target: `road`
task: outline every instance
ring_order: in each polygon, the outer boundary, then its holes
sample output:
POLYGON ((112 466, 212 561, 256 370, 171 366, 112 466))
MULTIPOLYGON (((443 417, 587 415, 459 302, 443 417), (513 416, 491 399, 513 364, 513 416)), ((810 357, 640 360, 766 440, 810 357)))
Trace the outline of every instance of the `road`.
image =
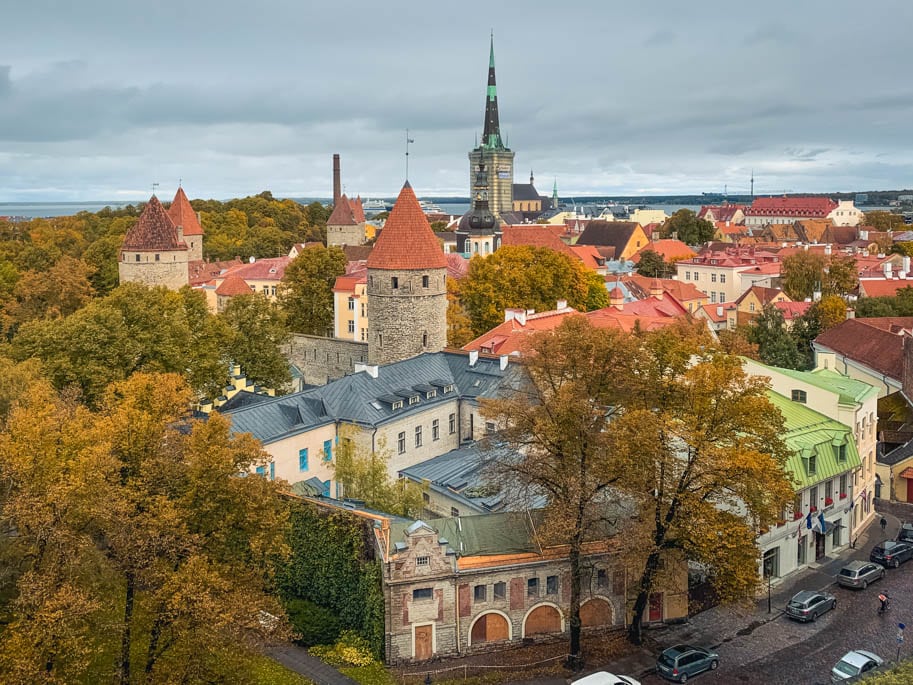
MULTIPOLYGON (((894 661, 897 656, 897 623, 902 622, 909 626, 909 640, 913 639, 913 561, 897 569, 888 569, 886 578, 873 584, 866 590, 851 590, 834 585, 827 589, 837 596, 837 608, 821 617, 814 623, 800 623, 783 616, 764 624, 749 624, 735 636, 716 647, 721 659, 718 671, 701 674, 696 680, 702 685, 744 683, 775 683, 779 685, 812 685, 830 683, 830 669, 848 650, 865 649, 876 653, 887 661, 894 661), (887 590, 892 599, 891 608, 884 616, 877 613, 879 603, 877 596, 881 590, 887 590)), ((901 647, 901 659, 913 656, 913 646, 906 642, 901 647)), ((666 683, 655 674, 642 679, 643 684, 666 683)))

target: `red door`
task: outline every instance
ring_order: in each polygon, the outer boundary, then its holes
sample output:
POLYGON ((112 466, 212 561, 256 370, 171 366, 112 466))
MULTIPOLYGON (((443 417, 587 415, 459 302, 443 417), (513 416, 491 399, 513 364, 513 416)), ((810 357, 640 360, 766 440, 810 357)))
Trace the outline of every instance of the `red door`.
POLYGON ((912 503, 913 503, 913 479, 907 479, 907 496, 906 501, 912 503))
POLYGON ((649 622, 659 622, 663 620, 663 593, 653 593, 650 595, 649 606, 649 622))

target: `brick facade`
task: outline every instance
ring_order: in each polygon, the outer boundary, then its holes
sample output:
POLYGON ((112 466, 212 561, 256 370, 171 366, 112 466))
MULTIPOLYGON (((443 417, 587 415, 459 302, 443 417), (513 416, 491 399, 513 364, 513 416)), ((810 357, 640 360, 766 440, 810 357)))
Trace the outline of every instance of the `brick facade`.
POLYGON ((372 364, 383 364, 409 358, 425 352, 437 352, 445 348, 447 331, 446 318, 447 303, 446 294, 446 268, 433 268, 416 270, 376 269, 369 266, 367 290, 368 300, 368 317, 370 324, 368 347, 368 362, 372 364))

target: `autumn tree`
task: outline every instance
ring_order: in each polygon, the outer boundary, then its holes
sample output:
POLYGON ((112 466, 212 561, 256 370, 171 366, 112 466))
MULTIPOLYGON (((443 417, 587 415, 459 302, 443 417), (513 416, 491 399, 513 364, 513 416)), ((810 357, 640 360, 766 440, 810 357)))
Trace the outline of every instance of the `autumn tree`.
POLYGON ((446 281, 447 295, 447 346, 453 348, 460 348, 469 342, 475 337, 471 326, 471 321, 460 299, 460 282, 448 276, 446 281))
POLYGON ((10 621, 0 636, 0 674, 5 682, 97 682, 115 680, 120 683, 241 682, 250 677, 250 658, 268 639, 287 635, 281 607, 268 593, 276 561, 287 555, 288 511, 277 484, 262 478, 239 478, 269 458, 250 436, 231 437, 228 419, 213 414, 207 422, 186 421, 190 390, 178 375, 138 374, 107 389, 98 413, 55 393, 46 382, 33 383, 14 408, 0 436, 0 520, 18 534, 4 537, 0 553, 20 564, 10 621))
POLYGON ((392 454, 382 439, 373 448, 359 441, 356 427, 344 425, 340 427, 340 433, 334 460, 331 464, 335 478, 342 486, 345 496, 363 500, 369 508, 401 516, 416 517, 421 514, 423 503, 421 488, 406 479, 393 480, 389 474, 388 464, 392 454))
POLYGON ((223 341, 225 357, 240 365, 245 376, 255 383, 281 391, 289 384, 291 378, 288 360, 281 352, 289 337, 285 323, 285 314, 281 307, 262 294, 233 296, 220 316, 227 326, 228 334, 223 341))
POLYGON ((336 278, 345 273, 346 257, 340 248, 333 246, 328 248, 321 245, 314 245, 306 248, 287 266, 281 284, 279 300, 286 313, 288 329, 294 332, 316 335, 326 335, 332 327, 334 313, 333 290, 336 278))
POLYGON ((763 363, 784 368, 802 370, 806 369, 806 358, 800 351, 795 340, 787 329, 782 312, 770 303, 748 325, 745 330, 745 335, 749 343, 757 346, 759 358, 763 363))
POLYGON ((846 320, 847 305, 843 298, 837 295, 828 295, 823 297, 810 308, 812 310, 811 315, 817 317, 819 332, 822 332, 831 328, 846 320))
POLYGON ((64 256, 45 272, 27 271, 18 279, 12 293, 11 300, 5 308, 8 327, 15 331, 20 325, 29 321, 45 319, 55 319, 71 314, 86 304, 94 294, 90 279, 94 269, 78 258, 64 256))
POLYGON ((653 278, 669 278, 674 274, 675 270, 674 266, 666 262, 661 255, 650 249, 640 252, 640 259, 636 267, 637 273, 643 276, 653 278))
POLYGON ((827 261, 822 280, 822 295, 833 295, 844 296, 854 291, 858 285, 858 270, 855 260, 847 255, 831 255, 827 261))
POLYGON ((568 317, 556 330, 533 336, 523 365, 529 379, 503 399, 483 400, 483 414, 498 424, 498 435, 522 455, 519 460, 504 462, 502 477, 526 489, 546 494, 545 521, 541 535, 549 546, 566 546, 570 566, 569 649, 571 665, 579 665, 581 656, 581 631, 580 604, 585 567, 583 556, 586 543, 599 538, 602 526, 620 514, 611 506, 617 501, 610 488, 621 476, 614 457, 612 424, 625 397, 624 388, 635 352, 634 339, 618 331, 593 328, 583 316, 568 317))
POLYGON ((568 255, 547 248, 526 246, 504 246, 490 256, 473 258, 470 263, 468 274, 460 283, 462 301, 471 321, 474 334, 478 336, 503 321, 504 309, 515 307, 543 311, 555 309, 558 299, 565 299, 571 307, 583 312, 608 306, 608 295, 601 276, 586 269, 580 261, 568 255))
POLYGON ((700 218, 691 210, 683 208, 677 211, 663 223, 660 229, 663 238, 676 238, 689 245, 699 245, 712 240, 715 233, 715 228, 712 222, 700 218))
POLYGON ((773 524, 782 508, 793 500, 793 488, 785 470, 787 451, 781 437, 784 419, 766 397, 766 380, 745 375, 740 358, 723 353, 705 332, 683 327, 670 327, 640 336, 640 351, 623 411, 611 424, 613 460, 623 477, 618 486, 638 502, 640 526, 635 526, 627 541, 641 562, 629 638, 638 645, 642 640, 642 619, 664 559, 679 555, 705 566, 719 598, 725 602, 753 597, 758 585, 756 536, 759 529, 773 524))
POLYGON ((867 226, 879 231, 901 231, 905 228, 903 215, 887 211, 879 210, 873 211, 865 212, 861 225, 867 226))
POLYGON ((840 255, 827 256, 812 252, 800 251, 785 258, 782 263, 781 278, 784 291, 794 300, 799 301, 812 297, 816 290, 824 294, 845 295, 853 291, 859 282, 855 260, 848 256, 840 255))

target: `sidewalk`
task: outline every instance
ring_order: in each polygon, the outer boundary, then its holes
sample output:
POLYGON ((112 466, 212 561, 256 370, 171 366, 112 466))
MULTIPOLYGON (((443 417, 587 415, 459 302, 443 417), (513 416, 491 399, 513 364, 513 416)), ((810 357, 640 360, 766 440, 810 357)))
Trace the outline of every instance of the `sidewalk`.
POLYGON ((274 648, 269 652, 269 656, 289 669, 305 677, 317 685, 358 685, 354 681, 319 659, 308 654, 305 648, 289 643, 274 648))
POLYGON ((879 523, 882 514, 878 511, 865 529, 857 536, 855 548, 846 549, 838 558, 828 558, 821 563, 786 576, 771 588, 770 600, 771 612, 768 614, 768 600, 766 592, 753 606, 744 607, 722 606, 713 607, 690 618, 684 624, 666 625, 645 631, 645 639, 656 643, 655 650, 643 645, 624 657, 604 666, 586 670, 604 670, 616 673, 642 677, 654 671, 657 651, 674 644, 693 643, 713 649, 727 642, 749 635, 759 627, 780 617, 789 599, 801 589, 823 590, 835 583, 835 577, 848 561, 867 558, 871 548, 876 542, 896 536, 900 528, 900 519, 890 514, 883 514, 888 521, 887 531, 882 532, 879 523))

